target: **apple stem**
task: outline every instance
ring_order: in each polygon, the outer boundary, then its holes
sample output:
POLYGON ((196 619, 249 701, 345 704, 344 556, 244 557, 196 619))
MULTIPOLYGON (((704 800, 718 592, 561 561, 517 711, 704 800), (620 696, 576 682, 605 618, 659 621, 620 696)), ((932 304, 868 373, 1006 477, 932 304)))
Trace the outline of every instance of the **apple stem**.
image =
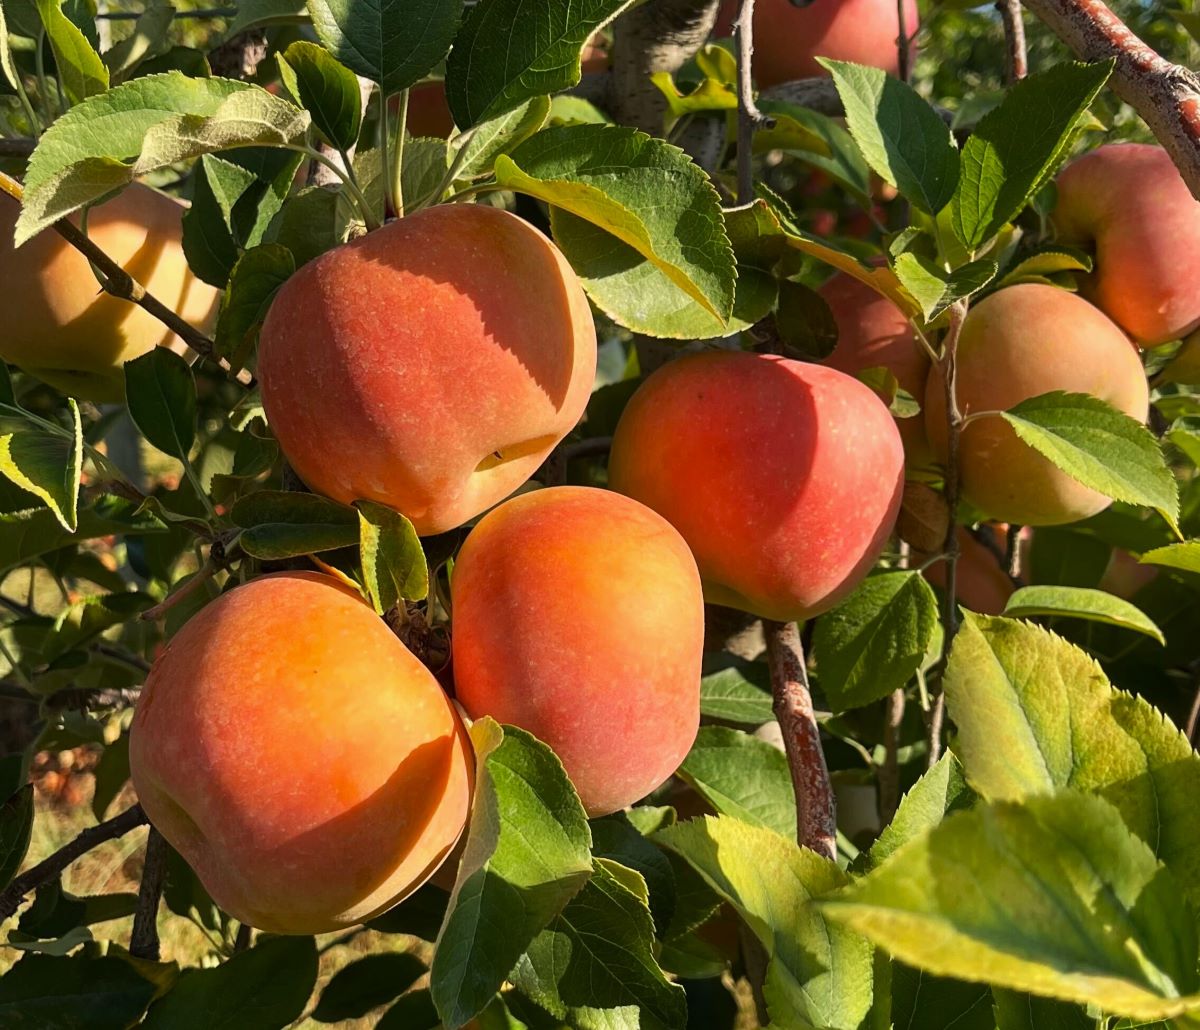
POLYGON ((0 922, 7 920, 14 914, 28 894, 58 877, 73 861, 105 842, 119 838, 137 827, 147 823, 147 818, 140 805, 135 805, 108 820, 82 831, 79 835, 45 859, 14 879, 0 895, 0 922))
POLYGON ((1020 0, 996 0, 996 7, 1003 22, 1008 59, 1007 74, 1007 83, 1012 85, 1024 78, 1028 72, 1028 63, 1025 31, 1020 0))
POLYGON ((753 79, 753 32, 754 0, 741 0, 741 6, 735 28, 735 37, 737 48, 738 82, 737 158, 738 204, 750 204, 754 198, 753 173, 753 134, 756 127, 769 128, 774 125, 774 120, 763 114, 758 108, 754 98, 753 79))
POLYGON ((157 923, 158 909, 163 890, 168 845, 160 833, 151 825, 147 839, 144 863, 136 906, 129 950, 131 956, 152 961, 159 961, 160 951, 157 923))
POLYGON ((797 624, 763 620, 774 703, 774 712, 781 729, 795 793, 798 843, 831 860, 836 861, 836 805, 811 697, 802 640, 797 624))
POLYGON ((1200 200, 1200 77, 1190 70, 1167 61, 1130 30, 1103 0, 1024 0, 1025 5, 1083 60, 1094 62, 1116 59, 1110 84, 1116 94, 1135 109, 1171 156, 1194 196, 1200 200))

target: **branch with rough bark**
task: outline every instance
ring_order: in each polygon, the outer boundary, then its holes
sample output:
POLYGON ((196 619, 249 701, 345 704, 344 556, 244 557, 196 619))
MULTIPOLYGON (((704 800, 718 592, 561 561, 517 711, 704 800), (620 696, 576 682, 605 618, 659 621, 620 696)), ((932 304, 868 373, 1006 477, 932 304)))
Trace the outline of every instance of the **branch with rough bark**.
POLYGON ((1083 60, 1092 62, 1115 59, 1115 68, 1110 84, 1116 93, 1136 110, 1171 156, 1194 196, 1200 199, 1200 76, 1163 58, 1130 30, 1102 0, 1024 0, 1024 4, 1083 60))
POLYGON ((1028 72, 1028 64, 1025 32, 1020 0, 996 0, 996 7, 1003 23, 1007 52, 1006 73, 1007 81, 1010 85, 1024 78, 1028 72))
POLYGON ((617 122, 636 127, 655 136, 661 135, 666 107, 666 100, 649 77, 658 72, 675 73, 708 39, 716 22, 719 0, 648 0, 643 4, 625 13, 614 24, 613 65, 610 83, 609 108, 617 122))
POLYGON ((137 958, 158 961, 160 952, 157 924, 159 904, 164 887, 168 845, 160 833, 151 826, 147 839, 145 858, 130 941, 130 954, 137 958))
POLYGON ((764 621, 775 713, 781 730, 796 797, 798 840, 800 844, 831 860, 836 860, 836 804, 813 707, 801 638, 797 624, 764 621))

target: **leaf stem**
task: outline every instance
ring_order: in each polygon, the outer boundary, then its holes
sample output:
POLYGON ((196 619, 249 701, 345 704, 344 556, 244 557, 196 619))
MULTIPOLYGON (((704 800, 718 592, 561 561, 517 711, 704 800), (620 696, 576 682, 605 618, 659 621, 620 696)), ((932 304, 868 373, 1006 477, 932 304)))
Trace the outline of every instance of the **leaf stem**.
POLYGON ((380 224, 355 179, 348 166, 345 170, 335 161, 315 148, 304 144, 283 144, 281 148, 301 153, 332 171, 345 185, 362 214, 368 230, 379 229, 380 224))
POLYGON ((388 96, 380 85, 378 93, 380 105, 379 128, 378 136, 381 155, 382 177, 384 189, 384 222, 395 216, 396 211, 394 191, 394 184, 391 173, 391 165, 389 159, 389 127, 388 96))
POLYGON ((446 172, 436 187, 413 204, 410 208, 410 213, 420 210, 432 203, 437 203, 440 199, 453 184, 467 159, 467 146, 476 131, 476 127, 466 131, 457 138, 458 149, 454 158, 446 172))
POLYGON ((405 213, 405 206, 402 175, 407 128, 407 117, 409 101, 409 89, 404 89, 399 94, 397 128, 395 148, 395 155, 391 172, 393 188, 392 192, 395 210, 397 217, 403 217, 405 213))

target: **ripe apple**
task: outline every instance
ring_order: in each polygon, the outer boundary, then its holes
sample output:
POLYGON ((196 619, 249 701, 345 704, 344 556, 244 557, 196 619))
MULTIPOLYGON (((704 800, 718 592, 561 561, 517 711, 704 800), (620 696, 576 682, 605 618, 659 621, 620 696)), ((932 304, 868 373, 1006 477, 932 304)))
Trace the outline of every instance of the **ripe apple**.
MULTIPOLYGON (((757 85, 764 89, 786 81, 828 74, 815 58, 824 57, 878 67, 893 75, 899 72, 898 44, 899 20, 896 0, 811 0, 807 3, 794 3, 790 0, 757 0, 754 15, 754 75, 757 85)), ((731 35, 737 14, 737 3, 727 1, 718 20, 717 35, 731 35)), ((919 14, 916 0, 905 0, 906 30, 910 37, 919 27, 919 14)))
POLYGON ((679 530, 696 556, 708 600, 776 620, 806 619, 832 607, 861 581, 878 558, 893 527, 901 500, 904 458, 899 432, 887 408, 865 384, 834 369, 775 356, 723 351, 686 356, 670 362, 650 376, 629 401, 616 430, 609 467, 609 485, 658 511, 679 530))
MULTIPOLYGON (((1148 386, 1137 348, 1103 312, 1075 294, 1046 284, 1020 284, 998 291, 971 309, 962 330, 957 353, 957 400, 962 414, 1004 411, 1029 398, 1056 391, 1092 394, 1138 420, 1147 418, 1148 386)), ((1000 417, 986 417, 970 423, 961 434, 959 452, 960 482, 964 498, 991 519, 1025 525, 1057 525, 1092 516, 1112 504, 1110 499, 1078 482, 1018 438, 1011 426, 1000 417)), ((925 409, 927 431, 939 460, 945 462, 948 450, 944 380, 935 368, 928 382, 925 409)))
MULTIPOLYGON (((838 327, 838 345, 823 364, 853 376, 872 367, 884 367, 893 374, 899 386, 919 402, 923 402, 931 361, 917 341, 914 329, 900 308, 859 280, 843 273, 838 273, 820 288, 819 292, 829 305, 838 327)), ((918 416, 896 420, 909 466, 930 465, 932 456, 923 420, 918 416)))
POLYGON ((527 730, 554 748, 592 817, 620 810, 648 793, 672 775, 694 742, 699 720, 699 688, 704 626, 702 590, 695 562, 685 542, 664 518, 626 496, 587 487, 558 487, 531 492, 508 501, 484 517, 469 536, 454 567, 452 583, 455 692, 458 700, 473 719, 488 715, 527 730))
POLYGON ((1058 178, 1058 202, 1053 216, 1061 241, 1095 247, 1095 270, 1084 284, 1084 293, 1142 345, 1151 346, 1176 339, 1200 327, 1200 292, 1195 285, 1200 274, 1200 203, 1192 195, 1166 150, 1156 145, 1116 144, 1099 147, 1071 163, 1058 178))
POLYGON ((590 395, 596 368, 596 335, 587 300, 569 265, 552 243, 525 221, 496 208, 456 204, 429 208, 323 254, 300 269, 276 294, 261 334, 258 371, 269 423, 290 463, 309 487, 338 501, 375 500, 405 513, 421 534, 435 534, 460 525, 520 487, 578 421, 590 395))
MULTIPOLYGON (((956 531, 959 553, 956 569, 955 598, 972 611, 988 615, 998 615, 1002 613, 1009 599, 1015 591, 1013 580, 1003 567, 996 553, 982 543, 965 526, 957 526, 956 531)), ((925 571, 924 576, 932 585, 944 589, 946 581, 946 566, 944 560, 931 564, 925 571)), ((1002 553, 1007 544, 1009 527, 1003 524, 985 525, 981 528, 990 534, 1002 553)), ((930 555, 914 551, 912 555, 912 564, 919 567, 930 555)))
POLYGON ((435 679, 358 596, 330 576, 289 572, 262 577, 226 593, 189 620, 154 663, 135 713, 129 743, 133 783, 150 821, 190 864, 218 905, 241 921, 271 932, 309 934, 351 925, 381 912, 421 885, 449 854, 465 826, 470 802, 473 760, 460 720, 435 679))
MULTIPOLYGON (((102 292, 87 260, 54 230, 45 230, 18 249, 13 248, 13 234, 21 206, 9 197, 0 194, 0 277, 5 293, 5 328, 0 334, 0 357, 73 397, 97 401, 120 401, 123 397, 123 364, 160 344, 183 352, 183 344, 168 328, 137 305, 102 292)), ((218 291, 191 274, 181 247, 181 203, 141 184, 134 184, 112 199, 91 209, 86 223, 89 237, 160 301, 202 330, 216 314, 218 291)))

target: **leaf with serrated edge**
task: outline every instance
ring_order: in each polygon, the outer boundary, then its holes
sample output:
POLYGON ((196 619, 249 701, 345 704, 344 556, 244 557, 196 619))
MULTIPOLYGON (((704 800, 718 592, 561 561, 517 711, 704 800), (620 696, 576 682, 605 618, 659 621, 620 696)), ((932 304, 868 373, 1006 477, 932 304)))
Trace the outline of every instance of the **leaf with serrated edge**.
POLYGON ((904 252, 895 259, 894 266, 898 278, 920 304, 927 322, 932 322, 955 301, 969 297, 985 287, 995 278, 998 268, 995 262, 984 260, 972 262, 947 273, 930 260, 911 252, 904 252))
POLYGON ((1099 794, 1113 804, 1133 832, 1152 846, 1156 854, 1177 876, 1186 893, 1200 904, 1200 810, 1194 801, 1200 794, 1200 759, 1182 733, 1143 699, 1114 690, 1093 658, 1054 634, 1029 623, 966 613, 950 655, 944 684, 948 711, 958 730, 955 749, 972 787, 988 800, 1016 800, 1068 787, 1099 794))
POLYGON ((75 533, 78 523, 78 497, 81 478, 83 450, 82 427, 77 402, 69 397, 68 403, 72 418, 72 432, 70 437, 50 434, 38 429, 22 430, 0 434, 0 473, 18 486, 43 500, 67 532, 75 533))
POLYGON ((1141 563, 1160 566, 1200 574, 1200 540, 1190 540, 1153 549, 1141 555, 1139 559, 1141 563))
POLYGON ((66 96, 74 103, 78 103, 93 95, 101 93, 109 87, 109 71, 83 32, 61 10, 61 0, 35 0, 39 15, 45 27, 46 35, 53 51, 61 85, 66 96))
POLYGON ((878 866, 903 845, 919 837, 940 823, 948 813, 969 808, 976 800, 975 794, 967 785, 961 764, 953 752, 947 752, 913 786, 903 798, 891 822, 884 829, 867 855, 866 864, 872 868, 878 866))
POLYGON ((352 71, 339 62, 320 46, 303 40, 292 43, 277 59, 281 78, 296 101, 311 114, 313 123, 328 142, 344 151, 352 149, 357 142, 362 118, 362 101, 357 79, 352 71))
POLYGON ((701 713, 706 716, 758 727, 774 718, 768 668, 764 663, 753 663, 724 652, 705 654, 700 687, 701 713))
POLYGON ((1139 632, 1165 644, 1162 632, 1152 620, 1133 604, 1102 590, 1078 587, 1042 585, 1019 588, 1008 600, 1003 615, 1015 618, 1038 616, 1072 617, 1105 623, 1139 632))
POLYGON ((1154 437, 1144 425, 1095 396, 1057 391, 1031 398, 1000 414, 1013 428, 1019 438, 1085 486, 1113 499, 1156 508, 1173 528, 1177 525, 1179 503, 1178 486, 1154 437))
POLYGON ((859 1030, 872 1010, 874 986, 873 950, 864 938, 831 924, 812 902, 847 884, 850 878, 833 863, 773 832, 725 816, 696 819, 664 829, 655 835, 655 841, 685 859, 709 885, 738 911, 767 952, 769 961, 763 990, 773 1025, 781 1027, 820 1027, 826 1030, 859 1030))
POLYGON ((422 600, 428 595, 429 585, 428 567, 420 541, 411 522, 402 514, 376 502, 358 501, 361 564, 367 593, 378 614, 383 614, 400 602, 422 600))
POLYGON ((1199 1008, 1196 915, 1179 894, 1179 883, 1157 862, 1147 845, 1130 833, 1110 804, 1096 796, 1065 790, 1054 795, 1031 797, 1021 803, 997 802, 952 815, 928 834, 904 846, 879 868, 820 906, 825 916, 856 930, 901 960, 932 973, 1090 1004, 1112 1013, 1154 1019, 1199 1008))
POLYGON ((186 462, 195 438, 196 396, 194 376, 185 359, 166 348, 156 347, 140 357, 126 362, 124 366, 127 406, 134 423, 150 443, 163 452, 186 462))
POLYGON ((917 572, 894 572, 866 578, 853 594, 817 622, 813 645, 823 690, 835 712, 872 703, 904 686, 924 661, 938 621, 936 598, 927 582, 917 572))
POLYGON ((489 119, 465 133, 453 134, 449 141, 450 159, 459 162, 457 178, 468 179, 490 174, 497 156, 514 148, 538 131, 545 123, 550 111, 551 102, 549 96, 536 96, 505 113, 489 119))
POLYGON ((689 784, 721 814, 728 815, 752 825, 770 829, 793 840, 797 831, 797 818, 795 797, 786 756, 771 744, 741 731, 725 727, 705 726, 700 729, 693 745, 678 771, 678 775, 689 784))
POLYGON ((724 227, 718 195, 705 173, 677 148, 632 129, 612 126, 582 125, 546 129, 494 162, 499 185, 532 195, 598 226, 639 252, 685 292, 723 322, 732 313, 735 282, 734 255, 724 227))

